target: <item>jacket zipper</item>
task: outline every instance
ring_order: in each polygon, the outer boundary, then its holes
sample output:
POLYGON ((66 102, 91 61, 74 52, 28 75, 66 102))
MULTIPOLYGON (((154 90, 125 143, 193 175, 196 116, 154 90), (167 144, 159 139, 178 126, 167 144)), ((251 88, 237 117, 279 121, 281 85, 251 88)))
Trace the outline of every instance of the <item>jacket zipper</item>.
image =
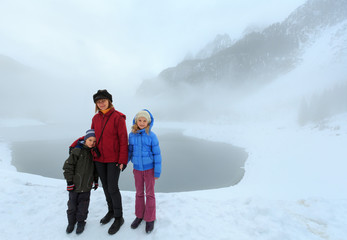
POLYGON ((141 161, 141 167, 143 171, 144 169, 143 163, 142 150, 142 133, 140 133, 140 147, 141 161))

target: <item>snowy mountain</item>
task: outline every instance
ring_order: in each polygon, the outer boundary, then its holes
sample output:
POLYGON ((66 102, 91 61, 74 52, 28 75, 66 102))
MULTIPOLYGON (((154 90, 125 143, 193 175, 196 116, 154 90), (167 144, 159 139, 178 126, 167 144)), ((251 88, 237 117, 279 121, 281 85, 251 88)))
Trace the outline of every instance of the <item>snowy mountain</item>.
MULTIPOLYGON (((207 84, 216 84, 229 87, 231 89, 248 86, 252 86, 256 87, 273 80, 277 77, 292 70, 300 64, 302 55, 306 48, 315 41, 326 28, 332 28, 347 19, 347 4, 346 0, 310 0, 290 14, 287 19, 280 23, 276 23, 266 28, 260 32, 251 32, 236 42, 229 46, 231 40, 226 40, 228 47, 219 51, 209 51, 203 50, 199 53, 197 58, 181 62, 177 66, 163 70, 155 80, 147 81, 140 87, 147 89, 141 92, 147 91, 151 87, 150 83, 157 84, 158 81, 163 82, 171 88, 179 88, 181 84, 186 84, 194 86, 201 86, 207 84), (211 56, 205 58, 210 52, 212 52, 211 56)), ((346 30, 341 29, 340 33, 341 37, 346 36, 346 30)))
MULTIPOLYGON (((149 96, 148 100, 164 117, 178 119, 183 115, 187 118, 195 119, 203 116, 204 111, 209 111, 217 116, 225 115, 232 120, 240 120, 258 111, 267 116, 271 116, 281 108, 280 102, 288 101, 285 105, 290 107, 293 114, 303 123, 317 118, 310 114, 302 115, 300 104, 315 108, 315 100, 311 101, 312 95, 321 95, 326 88, 334 89, 336 84, 346 84, 347 48, 347 0, 341 0, 326 1, 322 0, 312 0, 299 7, 282 22, 273 24, 261 31, 255 31, 246 35, 227 48, 216 53, 205 59, 193 59, 179 63, 176 67, 169 68, 162 71, 157 78, 149 80, 143 82, 138 91, 139 95, 143 97, 149 96), (282 90, 288 92, 281 95, 270 92, 266 89, 273 89, 286 82, 286 86, 282 90), (305 92, 301 90, 301 85, 310 85, 305 92), (291 100, 283 98, 291 94, 291 100), (267 113, 263 109, 272 109, 267 113), (248 100, 253 98, 253 104, 248 100), (267 104, 262 100, 267 99, 267 104), (217 107, 223 104, 223 108, 217 107), (258 105, 257 109, 252 105, 258 105)), ((340 106, 333 107, 339 110, 319 114, 321 120, 334 114, 340 113, 346 109, 346 103, 341 99, 334 101, 340 106)))
POLYGON ((233 41, 228 34, 225 34, 221 35, 217 35, 213 41, 209 43, 201 50, 196 54, 195 59, 205 59, 210 57, 225 49, 229 47, 233 44, 233 41))

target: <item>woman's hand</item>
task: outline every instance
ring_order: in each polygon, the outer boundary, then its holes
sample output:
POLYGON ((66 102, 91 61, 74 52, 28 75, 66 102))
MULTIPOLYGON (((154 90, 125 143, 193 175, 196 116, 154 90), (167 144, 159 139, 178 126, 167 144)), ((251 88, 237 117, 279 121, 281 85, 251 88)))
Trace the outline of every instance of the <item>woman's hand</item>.
POLYGON ((119 167, 120 170, 123 170, 123 164, 120 164, 119 167))
POLYGON ((126 164, 122 164, 116 163, 116 166, 122 171, 124 171, 127 166, 126 164))

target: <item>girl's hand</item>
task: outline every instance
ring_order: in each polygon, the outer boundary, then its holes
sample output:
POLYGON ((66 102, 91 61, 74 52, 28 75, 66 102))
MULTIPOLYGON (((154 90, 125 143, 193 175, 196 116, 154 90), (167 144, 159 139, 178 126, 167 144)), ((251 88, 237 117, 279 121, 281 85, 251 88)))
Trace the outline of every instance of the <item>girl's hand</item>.
POLYGON ((155 177, 155 180, 158 180, 159 178, 160 177, 155 177))

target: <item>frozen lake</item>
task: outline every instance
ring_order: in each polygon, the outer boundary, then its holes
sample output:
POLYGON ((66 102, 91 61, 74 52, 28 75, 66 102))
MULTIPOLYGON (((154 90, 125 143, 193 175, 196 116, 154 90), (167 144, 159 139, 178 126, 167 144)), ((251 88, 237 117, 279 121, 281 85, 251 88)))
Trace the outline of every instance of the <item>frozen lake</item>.
MULTIPOLYGON (((244 174, 244 163, 249 155, 241 148, 235 147, 229 144, 213 142, 185 136, 178 132, 169 132, 158 136, 162 153, 162 171, 161 178, 156 181, 156 192, 172 192, 197 190, 218 188, 231 186, 237 184, 242 178, 244 174)), ((62 165, 68 156, 68 147, 72 141, 71 139, 63 140, 48 140, 12 142, 12 164, 21 172, 31 173, 48 177, 63 179, 62 165)), ((132 171, 132 162, 120 176, 120 189, 135 191, 134 182, 132 171)))

